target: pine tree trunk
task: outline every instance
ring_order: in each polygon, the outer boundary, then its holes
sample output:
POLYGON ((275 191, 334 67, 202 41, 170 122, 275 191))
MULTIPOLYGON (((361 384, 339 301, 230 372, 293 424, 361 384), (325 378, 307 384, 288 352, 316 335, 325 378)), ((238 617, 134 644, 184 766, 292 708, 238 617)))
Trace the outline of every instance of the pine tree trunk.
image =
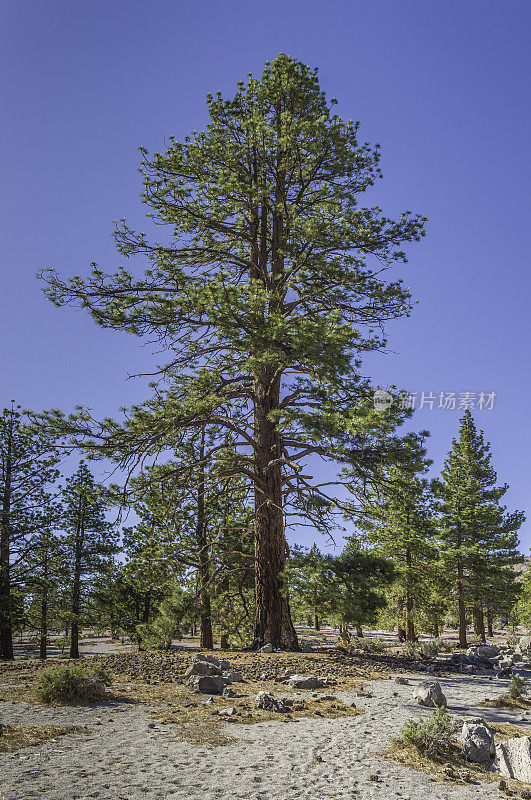
POLYGON ((69 657, 75 659, 80 658, 79 649, 79 622, 81 599, 81 582, 83 527, 82 510, 80 505, 80 514, 76 529, 74 570, 73 581, 72 602, 71 609, 72 615, 70 639, 70 648, 69 657))
POLYGON ((486 610, 487 624, 487 634, 490 639, 494 636, 493 631, 493 616, 491 608, 488 605, 486 610))
POLYGON ((209 588, 210 580, 210 569, 205 514, 205 468, 204 464, 205 452, 205 427, 203 426, 201 433, 199 478, 197 498, 196 543, 199 568, 200 627, 200 640, 199 645, 201 649, 213 650, 214 646, 211 615, 211 604, 209 588))
POLYGON ((43 567, 43 583, 41 600, 40 619, 40 631, 39 654, 40 659, 45 660, 47 656, 48 616, 48 561, 45 555, 43 567))
POLYGON ((144 600, 142 616, 142 622, 147 625, 149 622, 151 610, 151 592, 147 591, 145 595, 144 600))
POLYGON ((364 636, 363 630, 361 626, 360 625, 356 625, 356 634, 358 638, 363 638, 364 636))
POLYGON ((2 500, 2 513, 0 523, 0 658, 12 660, 14 658, 11 607, 10 562, 10 525, 12 466, 12 434, 10 431, 6 457, 4 490, 2 500))
POLYGON ((318 610, 315 610, 314 615, 314 629, 317 631, 321 630, 320 629, 319 617, 317 611, 318 610))
POLYGON ((298 650, 297 636, 291 620, 289 604, 282 587, 282 573, 286 560, 286 548, 282 502, 280 437, 275 428, 275 424, 269 417, 270 412, 278 407, 280 386, 279 379, 274 377, 273 368, 264 368, 259 378, 255 382, 254 420, 255 442, 255 586, 256 616, 254 649, 271 643, 275 648, 287 650, 298 650))
POLYGON ((459 647, 466 648, 468 644, 467 639, 466 608, 464 598, 464 580, 462 563, 459 557, 457 564, 458 583, 457 581, 458 597, 459 631, 459 647))
POLYGON ((434 632, 434 635, 437 639, 439 636, 439 624, 437 620, 436 621, 435 619, 433 628, 434 632))
POLYGON ((475 634, 479 636, 482 642, 486 642, 485 631, 484 617, 482 599, 476 599, 473 607, 474 629, 475 634))
POLYGON ((414 599, 410 585, 410 577, 412 564, 411 553, 407 548, 406 553, 407 574, 406 581, 406 594, 405 619, 406 641, 409 642, 414 642, 416 641, 413 616, 414 606, 414 599))
POLYGON ((228 650, 229 648, 229 638, 228 634, 224 633, 220 635, 220 649, 223 650, 228 650))

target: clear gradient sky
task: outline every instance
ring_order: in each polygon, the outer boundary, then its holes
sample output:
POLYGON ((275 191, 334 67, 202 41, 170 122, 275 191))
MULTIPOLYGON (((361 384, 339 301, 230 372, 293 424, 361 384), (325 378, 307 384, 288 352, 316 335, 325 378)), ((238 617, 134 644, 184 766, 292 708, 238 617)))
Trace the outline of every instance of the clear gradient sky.
MULTIPOLYGON (((89 405, 101 416, 146 396, 144 382, 125 379, 157 363, 150 351, 128 336, 97 328, 84 311, 56 310, 43 296, 35 275, 39 267, 52 266, 64 274, 85 273, 93 260, 109 272, 120 264, 111 236, 113 219, 124 217, 146 230, 139 200, 138 145, 160 151, 170 133, 179 138, 206 123, 204 97, 209 90, 231 95, 236 82, 282 51, 319 68, 322 87, 339 100, 338 113, 362 122, 361 138, 382 144, 384 177, 372 197, 390 216, 408 208, 429 216, 426 240, 410 249, 410 263, 398 269, 419 301, 412 317, 390 326, 390 354, 370 356, 365 370, 383 385, 394 383, 416 392, 496 392, 494 409, 474 412, 476 420, 491 442, 500 481, 510 483, 507 505, 531 513, 530 342, 530 147, 531 1, 519 0, 271 0, 262 4, 232 0, 185 2, 171 0, 1 0, 0 11, 1 115, 1 239, 2 279, 0 284, 1 406, 14 398, 25 407, 71 409, 77 402, 89 405)), ((412 427, 431 429, 430 454, 439 470, 463 411, 436 408, 417 411, 412 427)), ((522 529, 522 550, 527 553, 531 545, 531 520, 522 529)))

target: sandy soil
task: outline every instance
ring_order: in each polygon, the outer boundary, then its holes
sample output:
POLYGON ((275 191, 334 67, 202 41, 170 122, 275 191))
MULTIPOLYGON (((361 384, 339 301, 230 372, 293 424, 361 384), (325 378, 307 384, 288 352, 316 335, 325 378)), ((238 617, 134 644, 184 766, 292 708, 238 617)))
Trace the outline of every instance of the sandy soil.
MULTIPOLYGON (((358 697, 355 691, 333 691, 336 696, 346 702, 354 701, 366 712, 359 716, 334 719, 308 718, 286 722, 281 719, 250 725, 225 723, 224 727, 230 742, 219 747, 199 746, 179 739, 177 727, 156 722, 156 708, 124 702, 109 702, 90 707, 45 707, 13 701, 0 703, 0 720, 5 723, 30 725, 85 726, 84 730, 11 753, 0 754, 0 789, 8 800, 141 800, 230 800, 289 800, 397 798, 409 800, 469 800, 488 797, 497 800, 505 796, 493 783, 474 782, 466 785, 440 783, 426 774, 389 761, 382 752, 398 733, 405 719, 424 712, 411 700, 415 685, 424 678, 416 674, 407 675, 411 685, 398 685, 392 680, 378 680, 366 685, 373 697, 358 697)), ((453 713, 481 717, 490 722, 509 722, 531 730, 531 716, 523 712, 481 707, 480 702, 497 697, 508 682, 481 676, 458 676, 439 679, 453 713)), ((290 696, 309 696, 301 691, 290 696)))

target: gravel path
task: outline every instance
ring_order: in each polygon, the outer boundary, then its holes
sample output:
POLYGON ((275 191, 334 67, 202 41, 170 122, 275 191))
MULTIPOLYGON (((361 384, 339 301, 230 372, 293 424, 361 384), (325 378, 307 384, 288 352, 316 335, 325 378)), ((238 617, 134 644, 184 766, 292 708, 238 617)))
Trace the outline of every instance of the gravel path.
MULTIPOLYGON (((0 721, 29 725, 87 725, 87 733, 64 736, 34 748, 26 748, 10 754, 0 754, 0 788, 7 800, 166 800, 316 800, 355 798, 359 800, 399 798, 406 800, 470 800, 487 796, 496 800, 506 797, 494 784, 470 784, 463 786, 436 782, 427 775, 387 761, 378 754, 398 732, 406 718, 417 716, 422 710, 411 700, 414 687, 423 677, 407 675, 411 685, 397 685, 393 680, 375 681, 365 685, 375 697, 356 697, 354 693, 336 693, 342 700, 353 701, 366 710, 362 716, 324 720, 306 718, 296 722, 271 721, 252 725, 227 724, 227 733, 236 741, 216 748, 195 745, 178 740, 170 725, 154 725, 149 707, 114 702, 90 708, 74 707, 47 708, 15 702, 0 702, 0 721)), ((486 721, 509 722, 531 728, 531 715, 477 706, 485 698, 496 698, 508 682, 475 675, 439 679, 452 712, 483 717, 486 721)))

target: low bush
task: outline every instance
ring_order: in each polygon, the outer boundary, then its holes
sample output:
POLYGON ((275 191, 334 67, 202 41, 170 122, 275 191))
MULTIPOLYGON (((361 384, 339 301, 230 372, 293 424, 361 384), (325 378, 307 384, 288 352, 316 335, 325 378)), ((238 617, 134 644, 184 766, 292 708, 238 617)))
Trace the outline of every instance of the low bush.
POLYGON ((438 655, 439 649, 439 645, 437 641, 434 640, 430 641, 426 641, 419 644, 418 648, 418 652, 421 658, 432 658, 438 655))
POLYGON ((448 757, 452 751, 452 745, 458 726, 449 713, 446 707, 441 706, 435 708, 427 718, 419 718, 418 720, 408 719, 404 724, 399 737, 394 741, 399 744, 412 745, 422 754, 432 757, 448 757))
POLYGON ((360 648, 365 652, 383 652, 387 647, 386 643, 379 637, 373 638, 359 638, 356 642, 356 646, 360 648))
POLYGON ((453 651, 453 649, 457 646, 457 642, 451 640, 443 639, 438 638, 434 640, 437 644, 438 650, 440 652, 448 653, 453 651))
POLYGON ((45 703, 81 704, 102 699, 106 694, 106 686, 111 685, 112 679, 109 673, 104 669, 96 665, 88 667, 78 664, 58 665, 43 671, 39 676, 36 690, 38 698, 45 703))
POLYGON ((509 635, 507 638, 507 645, 510 647, 514 647, 518 646, 520 639, 520 637, 515 635, 509 635))
POLYGON ((508 688, 508 695, 513 699, 520 699, 526 691, 526 680, 520 674, 516 673, 512 675, 508 688))

